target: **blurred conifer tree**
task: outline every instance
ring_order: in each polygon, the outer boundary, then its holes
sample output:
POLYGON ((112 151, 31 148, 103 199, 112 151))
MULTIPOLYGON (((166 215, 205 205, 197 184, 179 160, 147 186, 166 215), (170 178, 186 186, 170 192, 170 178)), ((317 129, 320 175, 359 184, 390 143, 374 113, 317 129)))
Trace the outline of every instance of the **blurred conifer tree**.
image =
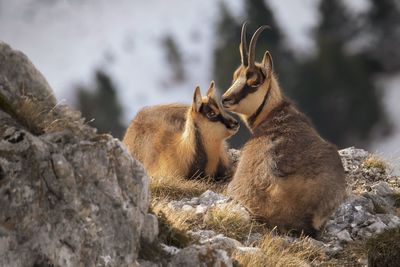
POLYGON ((169 35, 164 38, 162 43, 165 49, 167 62, 171 67, 172 72, 172 76, 171 78, 174 83, 178 83, 182 82, 185 78, 185 73, 184 69, 182 56, 179 50, 178 46, 172 36, 169 35))
POLYGON ((400 71, 400 2, 397 0, 370 0, 370 8, 366 15, 366 22, 363 26, 364 31, 364 35, 371 37, 364 56, 367 58, 371 68, 371 71, 379 73, 394 73, 400 71))
POLYGON ((89 124, 98 129, 99 133, 110 133, 117 138, 122 138, 124 133, 125 128, 121 121, 123 112, 120 104, 118 101, 116 90, 109 76, 102 71, 98 70, 95 74, 95 87, 93 91, 81 86, 77 89, 77 97, 78 107, 84 117, 89 121, 95 119, 89 124))
POLYGON ((342 147, 352 145, 362 145, 366 143, 371 132, 381 121, 380 128, 387 128, 386 119, 382 106, 380 91, 374 83, 374 76, 363 54, 356 51, 348 52, 347 45, 352 41, 359 31, 357 24, 347 12, 341 0, 321 0, 319 7, 321 20, 315 31, 315 39, 317 50, 316 54, 298 65, 297 83, 290 93, 304 112, 310 116, 322 136, 342 147))

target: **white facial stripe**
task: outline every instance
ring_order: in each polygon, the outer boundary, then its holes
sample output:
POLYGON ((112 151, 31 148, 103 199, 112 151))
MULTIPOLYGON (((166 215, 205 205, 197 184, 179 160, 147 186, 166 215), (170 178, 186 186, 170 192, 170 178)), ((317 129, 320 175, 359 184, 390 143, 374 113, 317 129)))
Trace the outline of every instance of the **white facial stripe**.
POLYGON ((241 76, 239 76, 239 77, 225 93, 224 95, 229 96, 233 94, 237 94, 246 84, 246 78, 241 76))

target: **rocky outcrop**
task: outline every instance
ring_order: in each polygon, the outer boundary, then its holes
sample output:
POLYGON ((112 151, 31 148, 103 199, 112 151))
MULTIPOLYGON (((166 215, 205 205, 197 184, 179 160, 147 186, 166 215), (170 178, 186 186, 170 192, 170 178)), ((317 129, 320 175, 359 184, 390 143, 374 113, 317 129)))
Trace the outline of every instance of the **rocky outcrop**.
MULTIPOLYGON (((333 256, 343 250, 345 244, 358 240, 365 240, 392 228, 400 227, 400 218, 399 205, 396 200, 400 199, 400 191, 398 186, 399 178, 391 175, 389 168, 380 162, 370 165, 366 164, 368 158, 373 156, 363 149, 348 148, 339 151, 346 173, 346 179, 348 186, 348 197, 331 217, 319 239, 312 242, 324 250, 328 256, 333 256)), ((208 211, 214 208, 224 208, 227 204, 231 210, 242 215, 243 219, 251 223, 250 215, 245 208, 231 199, 211 191, 207 191, 198 197, 171 201, 168 205, 172 210, 190 212, 200 216, 207 216, 208 211)), ((248 235, 247 239, 240 242, 215 231, 204 229, 194 229, 188 233, 202 244, 206 244, 219 249, 223 249, 230 254, 236 250, 245 253, 253 253, 257 248, 250 246, 262 238, 261 234, 254 233, 248 235)), ((238 160, 240 152, 231 150, 230 153, 238 160)), ((296 238, 287 237, 288 243, 297 242, 296 238)))
POLYGON ((45 79, 24 54, 14 50, 4 43, 0 42, 0 266, 157 266, 232 266, 232 262, 225 251, 205 244, 192 245, 173 253, 161 250, 164 246, 158 240, 159 227, 157 217, 149 212, 149 180, 141 164, 131 157, 121 142, 109 135, 99 135, 94 128, 87 125, 79 113, 65 105, 58 104, 52 90, 45 79))
POLYGON ((147 213, 149 204, 148 179, 141 165, 130 157, 120 141, 109 135, 97 135, 94 129, 86 125, 78 113, 65 106, 58 106, 51 89, 43 77, 23 54, 13 50, 6 44, 0 42, 0 266, 134 266, 138 257, 142 232, 148 240, 153 240, 157 234, 154 224, 144 223, 150 220, 147 213))

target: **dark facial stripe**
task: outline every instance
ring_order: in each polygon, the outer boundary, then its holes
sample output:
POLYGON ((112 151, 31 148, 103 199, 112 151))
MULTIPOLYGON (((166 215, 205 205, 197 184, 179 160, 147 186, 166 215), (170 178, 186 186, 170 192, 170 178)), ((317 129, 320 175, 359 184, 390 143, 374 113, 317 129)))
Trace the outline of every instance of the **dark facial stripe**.
POLYGON ((205 174, 205 169, 208 161, 206 152, 202 140, 200 131, 196 124, 194 125, 195 143, 195 150, 193 162, 192 162, 187 175, 188 178, 192 178, 203 177, 205 174))
MULTIPOLYGON (((233 122, 229 119, 226 118, 220 113, 213 117, 209 118, 207 115, 210 111, 214 111, 215 112, 213 109, 206 104, 203 104, 200 109, 200 113, 204 115, 209 121, 214 122, 220 122, 224 124, 228 129, 231 129, 233 124, 233 122)), ((214 106, 218 108, 217 103, 213 102, 217 105, 214 106)), ((214 101, 213 99, 212 101, 214 101)), ((211 105, 211 102, 210 103, 211 105)))
POLYGON ((248 95, 257 91, 259 87, 260 86, 251 86, 247 84, 247 82, 251 79, 255 81, 252 81, 252 84, 259 85, 261 85, 265 80, 265 78, 263 74, 262 73, 252 74, 248 72, 247 74, 246 72, 246 76, 250 74, 251 74, 250 77, 246 77, 246 82, 245 86, 237 93, 233 94, 232 97, 234 100, 234 104, 237 104, 248 95), (257 76, 256 79, 254 79, 254 74, 255 75, 257 76), (249 78, 252 77, 253 77, 253 78, 249 78))
POLYGON ((248 96, 248 95, 257 91, 258 87, 256 87, 248 86, 247 84, 238 92, 231 95, 231 96, 234 101, 233 104, 237 104, 243 99, 248 96))
POLYGON ((267 100, 269 97, 271 89, 271 85, 268 89, 267 93, 265 95, 263 100, 261 104, 257 109, 255 113, 248 117, 247 121, 250 127, 253 127, 255 121, 260 114, 262 110, 265 105, 267 100))

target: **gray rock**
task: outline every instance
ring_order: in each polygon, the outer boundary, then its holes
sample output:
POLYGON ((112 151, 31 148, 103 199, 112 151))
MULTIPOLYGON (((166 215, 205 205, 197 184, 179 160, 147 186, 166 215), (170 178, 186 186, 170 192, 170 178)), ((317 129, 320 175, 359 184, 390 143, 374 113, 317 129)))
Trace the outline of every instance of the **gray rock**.
POLYGON ((356 161, 360 162, 365 160, 369 156, 369 152, 362 149, 358 149, 354 147, 348 147, 350 148, 343 149, 338 151, 339 155, 346 161, 344 162, 352 162, 356 161))
POLYGON ((353 240, 350 235, 350 233, 346 230, 345 229, 341 231, 336 234, 337 238, 341 241, 347 242, 352 241, 353 241, 353 240))
POLYGON ((387 228, 389 227, 384 223, 381 221, 379 220, 375 222, 368 226, 367 229, 369 229, 371 233, 377 234, 381 233, 387 228))
POLYGON ((144 227, 142 229, 141 236, 142 240, 143 240, 148 243, 154 243, 157 239, 159 233, 158 222, 157 217, 153 214, 146 214, 144 218, 144 224, 143 222, 144 227))
POLYGON ((164 252, 171 256, 176 254, 181 250, 178 248, 173 246, 169 246, 164 244, 161 244, 161 248, 162 248, 164 252))
POLYGON ((174 266, 197 267, 226 267, 233 266, 231 260, 225 251, 211 248, 210 246, 205 246, 193 245, 180 250, 177 254, 172 257, 171 261, 171 265, 174 266))
POLYGON ((182 210, 184 211, 188 211, 189 212, 194 210, 193 206, 186 204, 182 206, 182 210))
POLYGON ((225 203, 229 201, 229 198, 223 195, 219 194, 216 193, 210 190, 208 190, 202 194, 199 198, 199 203, 204 205, 209 206, 217 204, 225 203))
POLYGON ((121 142, 108 135, 97 135, 95 130, 85 124, 79 113, 66 106, 55 106, 56 101, 49 86, 43 77, 23 54, 13 50, 7 45, 0 42, 0 229, 0 266, 137 266, 138 253, 142 233, 153 240, 156 232, 156 220, 146 215, 149 207, 148 178, 140 163, 132 159, 121 142))
POLYGON ((371 187, 372 189, 377 195, 382 197, 393 196, 393 195, 395 192, 388 184, 388 183, 381 181, 383 182, 379 182, 371 187))
POLYGON ((200 215, 205 214, 209 207, 223 204, 228 202, 232 200, 225 196, 216 193, 210 190, 208 190, 201 195, 202 196, 191 198, 193 199, 184 198, 180 200, 175 200, 168 203, 168 207, 173 210, 181 210, 189 212, 193 212, 200 215))
POLYGON ((211 230, 198 230, 194 231, 189 231, 188 233, 194 238, 200 241, 201 242, 205 240, 209 239, 217 235, 217 233, 215 231, 211 230))
POLYGON ((211 237, 211 238, 200 241, 200 244, 205 245, 207 245, 215 249, 220 249, 226 251, 229 255, 238 247, 242 247, 243 245, 238 241, 234 239, 227 237, 222 234, 218 234, 218 235, 211 237))
POLYGON ((352 194, 338 209, 327 223, 322 237, 326 240, 337 240, 348 242, 355 238, 364 238, 372 236, 372 235, 400 225, 400 219, 397 215, 393 203, 390 199, 392 197, 391 189, 386 186, 387 184, 383 182, 378 184, 371 192, 368 192, 361 195, 352 194))
POLYGON ((330 242, 325 248, 325 253, 329 256, 334 256, 336 255, 343 250, 343 246, 342 246, 337 242, 330 242))
POLYGON ((196 207, 195 213, 198 214, 205 214, 208 208, 208 206, 201 204, 197 206, 196 207))
POLYGON ((57 102, 52 90, 47 82, 40 72, 36 69, 27 57, 23 53, 14 50, 8 45, 0 41, 0 108, 18 119, 20 123, 36 133, 40 132, 44 129, 42 123, 46 121, 50 110, 55 106, 57 102))
POLYGON ((236 251, 240 253, 256 253, 261 251, 261 249, 256 247, 240 247, 240 246, 236 248, 236 251))

